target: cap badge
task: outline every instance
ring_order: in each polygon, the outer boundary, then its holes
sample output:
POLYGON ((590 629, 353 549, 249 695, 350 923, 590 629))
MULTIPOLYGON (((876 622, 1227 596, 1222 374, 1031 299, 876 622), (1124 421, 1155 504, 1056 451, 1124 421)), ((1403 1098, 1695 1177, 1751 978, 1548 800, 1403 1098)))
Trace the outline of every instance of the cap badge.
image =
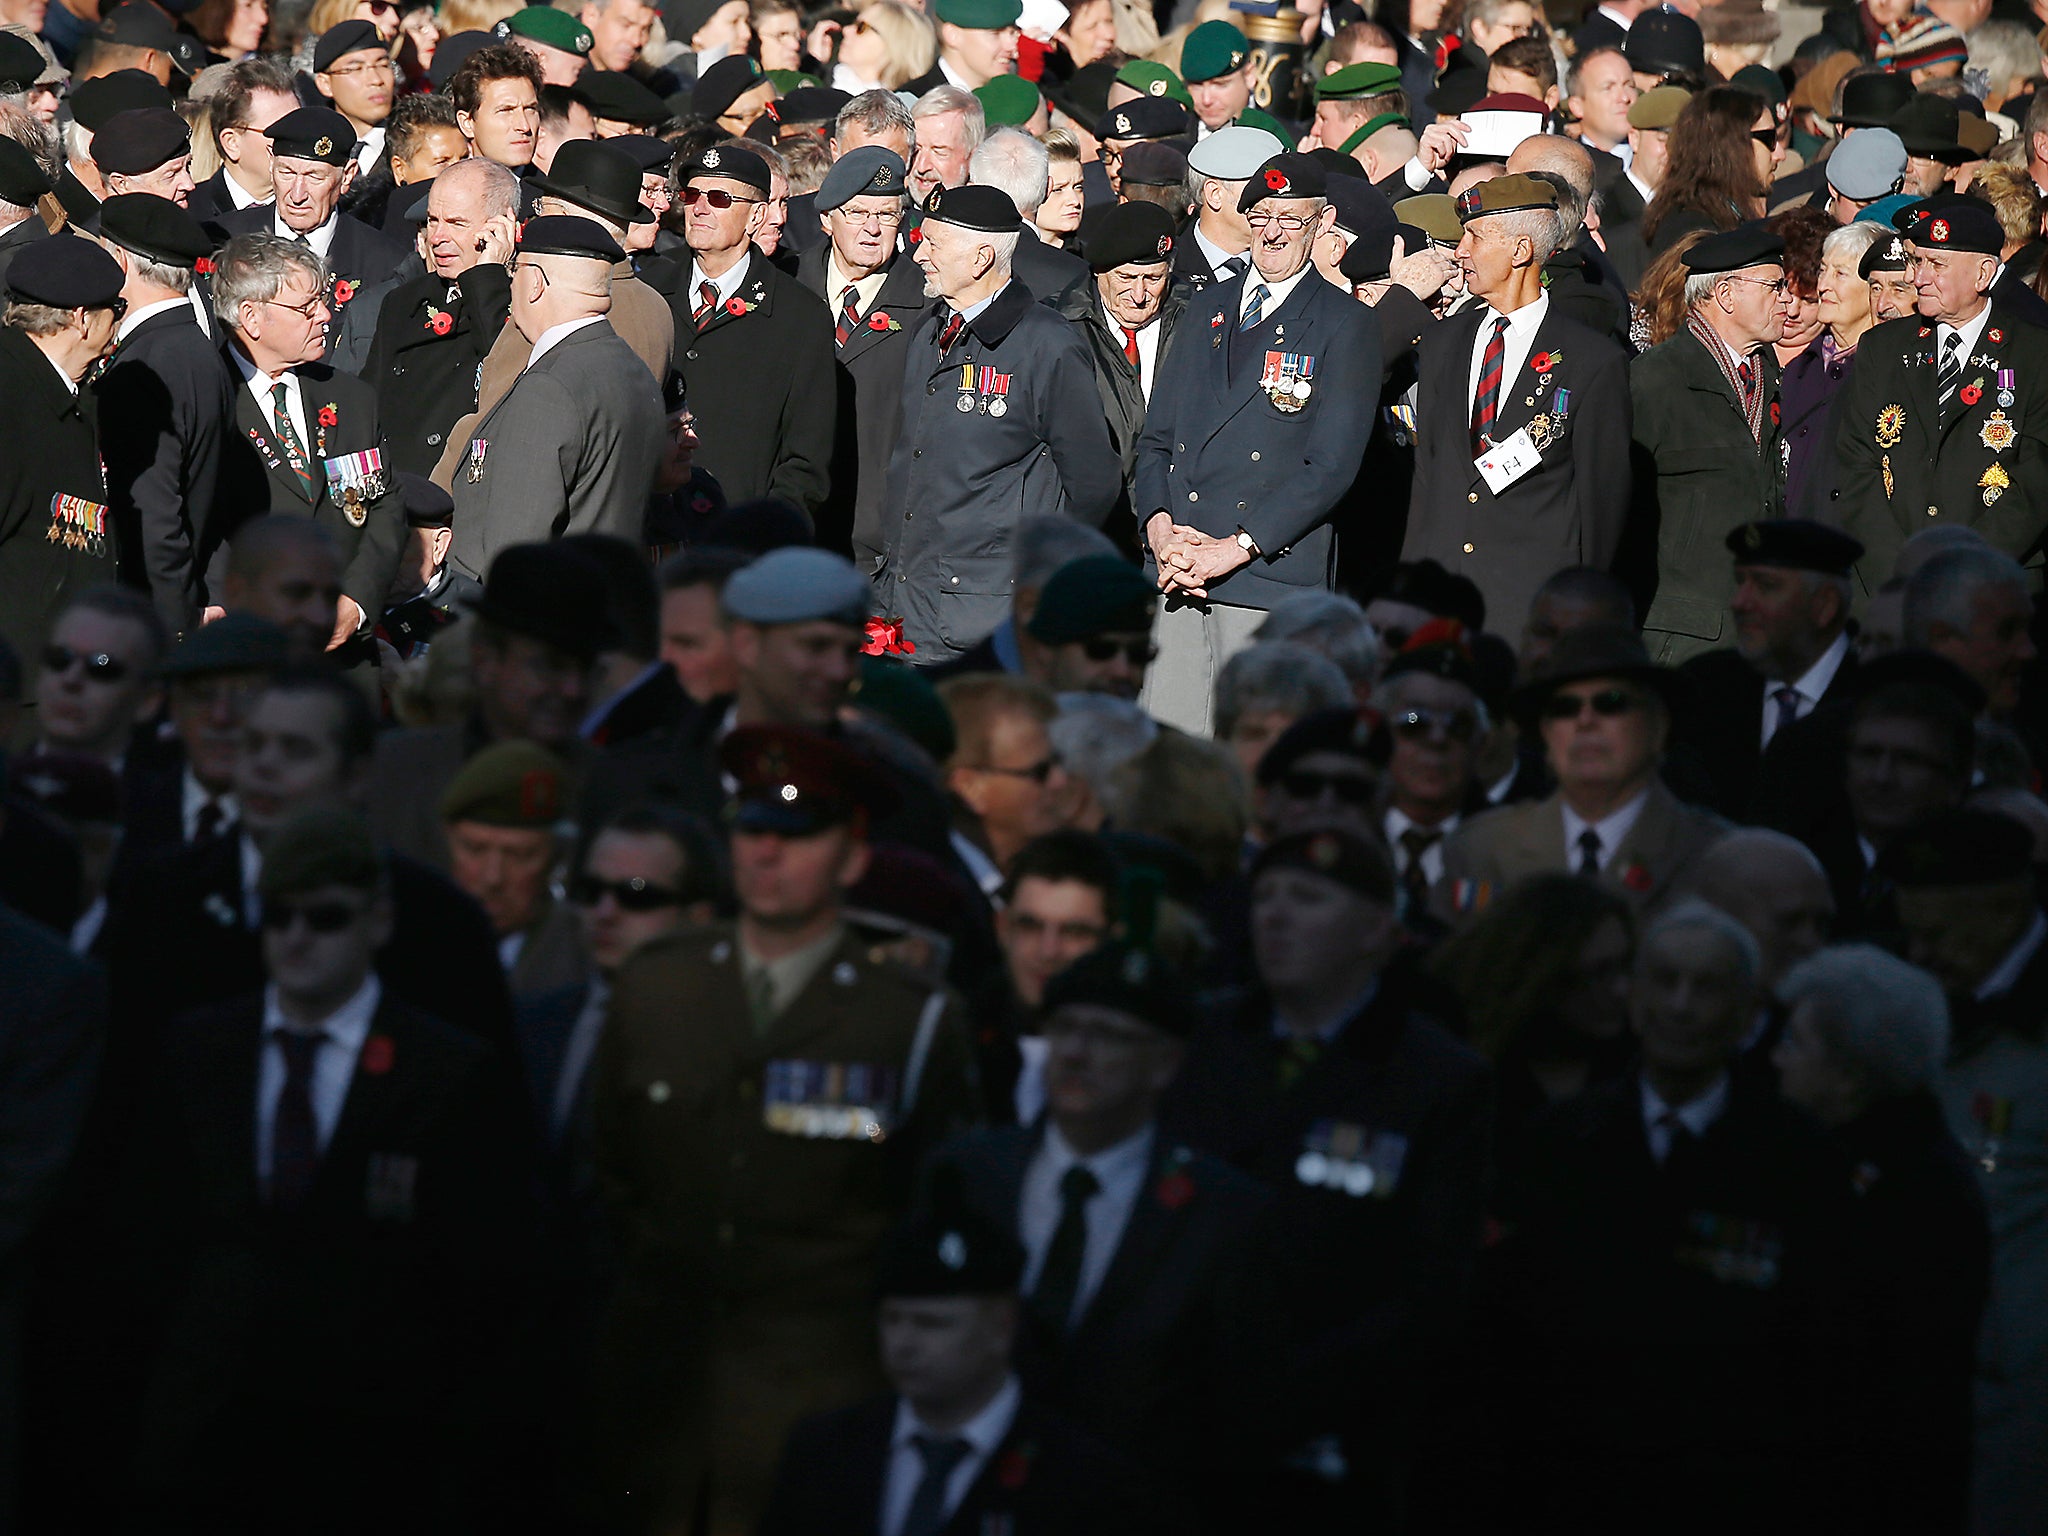
POLYGON ((1233 69, 1242 63, 1244 56, 1243 50, 1233 49, 1229 57, 1229 64, 1233 69))
POLYGON ((333 149, 333 141, 331 137, 323 136, 315 141, 313 148, 316 156, 323 157, 331 153, 333 149))
POLYGON ((714 148, 705 150, 701 157, 701 164, 708 168, 717 168, 721 162, 720 152, 714 148))
POLYGON ((539 769, 524 773, 519 784, 519 799, 522 815, 530 819, 554 816, 557 808, 558 782, 554 774, 539 769))
POLYGON ((1162 234, 1159 238, 1157 245, 1157 252, 1160 257, 1166 257, 1170 255, 1174 242, 1172 234, 1162 234))
POLYGON ((966 1242, 958 1231, 948 1231, 941 1237, 937 1251, 938 1260, 948 1269, 956 1272, 964 1268, 968 1258, 966 1242))
POLYGON ((879 187, 887 187, 893 183, 893 170, 885 164, 877 168, 874 178, 874 184, 879 187))
POLYGON ((1937 243, 1945 243, 1949 238, 1949 226, 1945 220, 1937 219, 1931 223, 1930 233, 1933 240, 1937 243))
POLYGON ((592 47, 593 41, 592 35, 588 32, 579 30, 574 36, 574 45, 577 51, 582 51, 586 52, 592 47))
POLYGON ((1744 548, 1752 553, 1762 548, 1763 536, 1761 528, 1754 524, 1750 524, 1742 530, 1742 540, 1744 548))
POLYGON ((2011 447, 2016 440, 2017 434, 2015 424, 2007 418, 2003 409, 1994 411, 1984 423, 1980 432, 1980 442, 1995 454, 2011 447))
POLYGON ((1119 134, 1126 134, 1130 132, 1131 125, 1128 115, 1119 113, 1115 119, 1113 125, 1119 134))
POLYGON ((1167 91, 1167 82, 1163 79, 1154 79, 1147 87, 1147 93, 1152 96, 1164 96, 1167 91))

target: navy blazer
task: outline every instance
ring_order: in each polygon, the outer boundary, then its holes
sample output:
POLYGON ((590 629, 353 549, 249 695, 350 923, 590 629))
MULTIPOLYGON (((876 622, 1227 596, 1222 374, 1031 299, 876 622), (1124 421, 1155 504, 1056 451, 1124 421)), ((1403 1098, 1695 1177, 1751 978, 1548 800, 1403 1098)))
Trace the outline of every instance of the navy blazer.
POLYGON ((1214 601, 1265 609, 1300 589, 1328 589, 1335 569, 1336 535, 1330 514, 1354 483, 1369 438, 1381 383, 1381 343, 1374 313, 1310 270, 1287 297, 1240 343, 1242 366, 1235 385, 1230 378, 1231 339, 1246 278, 1211 285, 1192 296, 1178 327, 1178 340, 1161 362, 1134 468, 1132 503, 1140 528, 1159 510, 1212 537, 1233 538, 1242 528, 1258 545, 1262 555, 1208 587, 1214 601), (1262 357, 1272 351, 1312 357, 1311 397, 1296 412, 1281 411, 1261 388, 1262 357))

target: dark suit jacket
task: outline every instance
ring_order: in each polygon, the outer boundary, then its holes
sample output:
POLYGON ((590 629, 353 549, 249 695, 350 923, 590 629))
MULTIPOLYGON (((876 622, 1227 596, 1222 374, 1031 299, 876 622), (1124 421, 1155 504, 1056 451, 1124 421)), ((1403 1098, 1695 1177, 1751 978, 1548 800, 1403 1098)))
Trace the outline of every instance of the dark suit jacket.
MULTIPOLYGON (((1733 820, 1746 821, 1751 817, 1764 751, 1760 744, 1765 713, 1765 682, 1761 675, 1732 648, 1694 657, 1680 669, 1689 690, 1685 706, 1674 714, 1673 756, 1683 756, 1703 774, 1706 794, 1696 802, 1733 820)), ((1822 702, 1846 697, 1855 687, 1857 658, 1853 646, 1846 654, 1822 702)))
POLYGON ((236 207, 226 187, 227 170, 223 167, 206 180, 197 185, 188 200, 187 211, 204 225, 217 222, 222 216, 235 211, 236 207))
POLYGON ((389 434, 394 468, 429 476, 445 450, 447 434, 459 419, 476 408, 478 373, 509 315, 509 278, 504 265, 474 266, 452 285, 431 273, 399 285, 383 301, 362 377, 377 390, 389 434), (445 332, 436 330, 438 314, 447 316, 445 332))
MULTIPOLYGON (((327 267, 337 279, 359 285, 380 280, 390 275, 410 253, 412 245, 345 213, 336 214, 336 230, 328 252, 327 267)), ((208 230, 223 241, 237 234, 273 232, 275 202, 265 202, 243 209, 228 210, 216 216, 208 230)), ((340 309, 353 300, 342 298, 338 293, 333 296, 340 309)))
POLYGON ((1031 231, 1020 234, 1013 260, 1013 273, 1042 303, 1057 304, 1061 294, 1076 281, 1089 276, 1090 268, 1084 260, 1050 244, 1031 231))
POLYGON ((2043 300, 2019 269, 2017 254, 2014 264, 2010 264, 1993 285, 1991 295, 1993 302, 2006 306, 2015 317, 2037 327, 2048 328, 2048 300, 2043 300))

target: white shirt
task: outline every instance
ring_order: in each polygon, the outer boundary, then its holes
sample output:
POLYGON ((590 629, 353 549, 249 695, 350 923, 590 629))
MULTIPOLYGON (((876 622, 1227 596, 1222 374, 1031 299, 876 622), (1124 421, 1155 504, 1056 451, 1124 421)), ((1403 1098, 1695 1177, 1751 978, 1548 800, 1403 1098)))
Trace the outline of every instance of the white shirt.
POLYGON ((993 901, 997 899, 1005 881, 1004 873, 981 848, 957 829, 948 833, 951 846, 983 894, 993 901))
POLYGON ((1047 1124, 1043 1141, 1024 1174, 1019 1204, 1019 1234, 1029 1258, 1021 1291, 1028 1296, 1036 1287, 1062 1214, 1061 1180, 1070 1168, 1085 1165, 1101 1185, 1084 1207, 1087 1235, 1072 1316, 1081 1317, 1107 1273, 1149 1170, 1154 1139, 1152 1126, 1099 1153, 1084 1158, 1066 1143, 1055 1125, 1047 1124))
POLYGON ((297 241, 303 239, 306 245, 325 261, 328 257, 338 226, 338 211, 332 214, 319 226, 303 235, 287 226, 282 219, 281 211, 273 211, 273 233, 284 240, 297 241))
POLYGON ((1632 17, 1620 14, 1605 4, 1596 7, 1596 14, 1604 16, 1620 28, 1624 34, 1628 33, 1632 26, 1632 17))
POLYGON ((1662 1167, 1671 1152, 1673 1127, 1662 1122, 1667 1115, 1675 1115, 1676 1120, 1695 1137, 1702 1136, 1726 1109, 1729 1093, 1729 1080, 1724 1074, 1708 1091, 1683 1106, 1671 1107, 1645 1079, 1640 1082, 1641 1106, 1646 1135, 1653 1158, 1662 1167))
POLYGON ((1990 306, 1988 300, 1974 317, 1959 327, 1943 323, 1937 324, 1936 349, 1936 365, 1938 370, 1942 359, 1948 351, 1948 338, 1957 333, 1962 337, 1961 345, 1954 350, 1966 382, 1971 358, 1978 350, 1980 337, 1988 324, 1990 306))
POLYGON ((254 206, 267 199, 250 192, 242 186, 231 170, 223 166, 222 179, 232 207, 238 210, 254 206))
POLYGON ((1435 178, 1433 174, 1418 155, 1410 158, 1402 167, 1403 181, 1412 193, 1423 193, 1435 178))
POLYGON ((942 74, 947 82, 961 89, 972 92, 976 87, 955 70, 942 53, 937 62, 942 74))
POLYGON ((602 976, 593 975, 585 1002, 572 1026, 565 1048, 550 1108, 550 1127, 555 1136, 560 1137, 571 1122, 582 1084, 601 1038, 609 997, 609 982, 602 976))
MULTIPOLYGON (((1508 326, 1503 335, 1503 368, 1496 413, 1507 404, 1512 385, 1529 357, 1536 333, 1548 311, 1549 295, 1546 289, 1533 301, 1507 316, 1508 326)), ((1468 385, 1466 393, 1468 424, 1478 397, 1482 361, 1500 312, 1490 306, 1481 317, 1474 339, 1468 371, 1468 385)))
POLYGON ((386 127, 380 123, 365 130, 359 140, 354 156, 358 177, 366 177, 374 173, 382 159, 386 140, 386 127))
MULTIPOLYGON (((1385 811, 1383 821, 1386 839, 1394 857, 1397 875, 1406 875, 1410 854, 1402 842, 1402 834, 1421 825, 1390 805, 1385 811)), ((1432 828, 1421 829, 1441 834, 1437 840, 1424 849, 1421 855, 1422 873, 1430 885, 1435 885, 1443 876, 1443 842, 1459 825, 1461 817, 1454 813, 1432 828)))
POLYGON ((522 953, 526 939, 526 933, 523 929, 501 937, 496 943, 501 966, 509 975, 515 968, 522 953))
POLYGON ((1262 316, 1271 316, 1284 304, 1304 278, 1312 274, 1319 275, 1311 261, 1292 277, 1277 283, 1272 282, 1259 273, 1255 266, 1248 265, 1240 298, 1238 317, 1241 324, 1254 290, 1262 285, 1269 291, 1261 306, 1262 316))
POLYGON ((945 1514, 951 1518, 988 1461, 1008 1435, 1021 1402, 1021 1387, 1012 1375, 981 1412, 957 1429, 944 1434, 924 1424, 905 1400, 899 1398, 891 1440, 890 1458, 884 1486, 879 1529, 883 1536, 899 1536, 925 1472, 925 1460, 915 1444, 915 1436, 965 1440, 971 1449, 954 1468, 948 1480, 945 1514))
POLYGON ((133 331, 143 323, 157 314, 182 307, 190 307, 190 299, 186 297, 175 297, 170 299, 160 300, 130 311, 124 316, 117 329, 117 344, 124 342, 133 331))
POLYGON ((605 318, 605 315, 590 315, 562 323, 548 329, 536 340, 524 368, 530 368, 552 348, 568 336, 605 318))
POLYGON ((1162 327, 1157 319, 1137 329, 1135 333, 1129 332, 1105 307, 1103 317, 1120 349, 1127 339, 1135 340, 1139 355, 1136 367, 1142 394, 1148 405, 1156 374, 1156 367, 1162 327))
MULTIPOLYGON (((310 1090, 318 1150, 325 1151, 340 1117, 359 1057, 381 998, 381 985, 373 970, 355 994, 321 1024, 326 1037, 313 1057, 310 1090)), ((283 1048, 274 1038, 279 1032, 298 1031, 283 1015, 276 986, 269 986, 264 993, 264 1042, 258 1083, 256 1160, 259 1182, 267 1186, 271 1176, 272 1141, 278 1102, 286 1083, 287 1067, 283 1048)))
POLYGON ((286 389, 286 408, 301 447, 308 457, 310 469, 314 460, 314 440, 308 429, 308 423, 299 376, 292 369, 277 377, 262 373, 239 347, 230 347, 230 352, 259 411, 259 418, 275 432, 274 387, 282 382, 286 389))
POLYGON ((1003 285, 972 305, 955 311, 965 322, 970 323, 991 305, 1010 284, 1007 279, 1003 285))
POLYGON ((1647 801, 1648 790, 1646 789, 1627 804, 1596 823, 1588 823, 1566 803, 1562 805, 1567 871, 1576 872, 1582 856, 1578 840, 1589 828, 1599 836, 1598 865, 1603 872, 1608 868, 1616 852, 1638 819, 1647 801))
MULTIPOLYGON (((1849 649, 1849 639, 1846 632, 1840 635, 1804 674, 1789 685, 1800 695, 1795 705, 1796 718, 1804 719, 1818 705, 1833 681, 1849 649)), ((1779 709, 1775 694, 1785 683, 1780 679, 1769 679, 1763 684, 1764 700, 1761 746, 1768 746, 1778 727, 1779 709)))
POLYGON ((1249 269, 1249 252, 1227 252, 1208 238, 1197 223, 1190 231, 1199 252, 1213 274, 1222 277, 1225 262, 1238 261, 1249 269))
POLYGON ((1034 1126, 1046 1106, 1045 1070, 1049 1054, 1049 1042, 1041 1035, 1020 1035, 1016 1041, 1020 1058, 1020 1069, 1013 1092, 1013 1102, 1019 1126, 1034 1126))
POLYGON ((707 281, 712 283, 717 293, 716 303, 723 305, 734 296, 744 281, 751 264, 751 251, 719 277, 712 278, 693 260, 691 268, 687 298, 689 310, 694 310, 698 302, 700 286, 707 281))
POLYGON ((69 946, 72 952, 81 956, 88 956, 104 925, 108 912, 107 896, 103 893, 95 897, 83 914, 75 921, 70 931, 69 946))
POLYGON ((2021 938, 1975 990, 1973 996, 1980 1001, 1990 1000, 2011 991, 2043 942, 2048 936, 2048 916, 2037 910, 2030 926, 2021 938))
POLYGON ((207 804, 216 804, 220 813, 218 829, 223 831, 238 819, 238 805, 232 793, 214 794, 206 789, 187 765, 181 776, 181 823, 183 840, 189 844, 197 840, 201 815, 207 804))
POLYGON ((1629 163, 1625 168, 1625 176, 1640 195, 1646 207, 1655 197, 1657 190, 1644 181, 1634 172, 1632 163, 1633 153, 1633 146, 1624 146, 1630 149, 1629 163))
POLYGON ((828 241, 827 301, 836 321, 842 308, 841 295, 850 284, 856 291, 856 313, 864 318, 875 302, 880 288, 888 278, 888 271, 886 267, 857 280, 842 269, 837 260, 836 250, 832 249, 828 241))

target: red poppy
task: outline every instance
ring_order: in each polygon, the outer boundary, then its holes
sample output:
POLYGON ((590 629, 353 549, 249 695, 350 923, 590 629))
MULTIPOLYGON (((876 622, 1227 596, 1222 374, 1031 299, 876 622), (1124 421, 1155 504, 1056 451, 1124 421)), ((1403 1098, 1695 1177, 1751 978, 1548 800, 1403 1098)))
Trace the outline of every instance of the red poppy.
POLYGON ((451 313, 444 311, 434 311, 428 322, 428 327, 436 336, 447 336, 452 329, 453 319, 451 313))
POLYGON ((728 313, 737 316, 744 315, 748 310, 743 300, 736 297, 727 301, 724 307, 728 313))
POLYGON ((1769 413, 1773 426, 1780 424, 1782 414, 1780 402, 1775 400, 1771 402, 1769 413))
POLYGON ((1546 351, 1537 355, 1530 360, 1530 368, 1539 373, 1547 373, 1553 369, 1555 361, 1551 353, 1546 351))
POLYGON ((389 1072, 394 1064, 395 1052, 394 1042, 390 1036, 382 1034, 372 1034, 365 1041, 360 1058, 360 1069, 369 1076, 382 1076, 389 1072))
POLYGON ((866 623, 862 654, 874 656, 915 653, 915 643, 904 638, 902 621, 871 617, 866 623))
POLYGON ((1641 863, 1631 863, 1621 871, 1621 880, 1624 886, 1633 893, 1640 894, 1646 893, 1652 888, 1653 880, 1649 871, 1641 863))
POLYGON ((921 228, 913 228, 907 234, 906 239, 909 244, 916 244, 920 242, 922 238, 922 233, 921 228))
POLYGON ((1028 1448, 1016 1447, 1006 1452, 998 1463, 996 1473, 999 1486, 1007 1491, 1014 1492, 1022 1488, 1028 1478, 1031 1456, 1028 1448))
POLYGON ((318 426, 329 428, 336 426, 338 419, 338 415, 334 406, 328 404, 320 409, 317 416, 318 426))
POLYGON ((1264 174, 1264 183, 1269 190, 1275 192, 1282 192, 1286 190, 1288 183, 1285 173, 1278 168, 1274 167, 1266 170, 1264 174))
POLYGON ((334 302, 338 305, 344 305, 352 300, 357 290, 357 285, 351 281, 343 279, 335 282, 333 292, 334 302))
POLYGON ((1176 1169, 1164 1177, 1155 1188, 1155 1197, 1160 1204, 1171 1210, 1178 1210, 1189 1202, 1195 1195, 1195 1185, 1184 1170, 1176 1169))
POLYGON ((890 329, 890 318, 886 313, 878 311, 869 317, 868 324, 870 329, 879 332, 885 332, 890 329))
POLYGON ((1962 387, 1959 391, 1959 397, 1962 403, 1967 406, 1974 406, 1982 397, 1982 390, 1973 384, 1962 387))
POLYGON ((199 257, 195 263, 194 269, 197 274, 204 275, 210 275, 216 270, 211 257, 199 257))

